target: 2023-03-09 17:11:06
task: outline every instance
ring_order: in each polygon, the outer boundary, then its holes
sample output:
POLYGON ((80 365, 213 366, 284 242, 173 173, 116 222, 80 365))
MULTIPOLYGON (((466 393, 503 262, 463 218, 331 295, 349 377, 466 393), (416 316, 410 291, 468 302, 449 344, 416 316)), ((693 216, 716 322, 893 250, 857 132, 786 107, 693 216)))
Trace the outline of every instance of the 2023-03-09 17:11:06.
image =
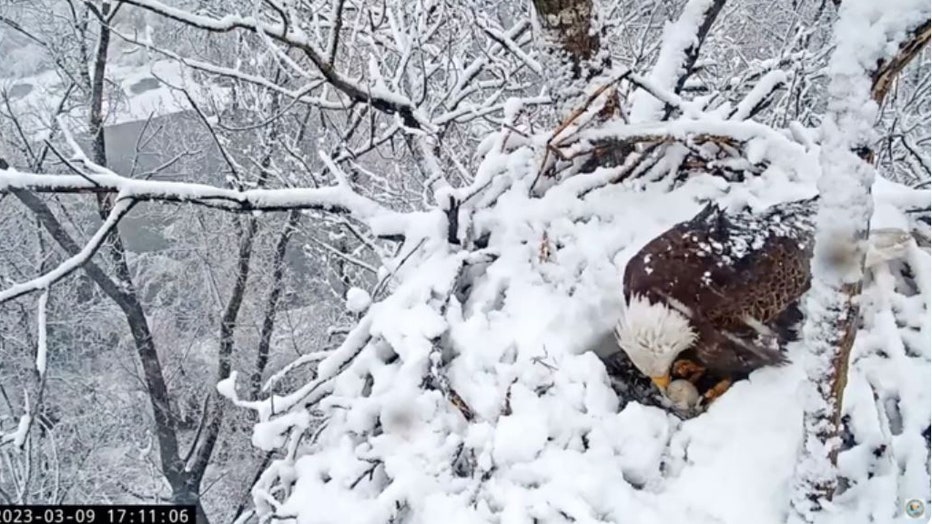
POLYGON ((62 505, 58 506, 44 505, 40 506, 32 505, 1 505, 0 510, 0 524, 148 524, 195 524, 195 506, 144 505, 62 505))

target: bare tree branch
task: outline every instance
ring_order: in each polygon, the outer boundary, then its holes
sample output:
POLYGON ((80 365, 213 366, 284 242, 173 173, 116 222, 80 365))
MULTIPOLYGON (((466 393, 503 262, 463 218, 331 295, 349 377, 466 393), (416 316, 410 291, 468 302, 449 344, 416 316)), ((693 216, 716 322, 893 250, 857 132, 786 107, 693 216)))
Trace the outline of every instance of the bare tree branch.
POLYGON ((155 0, 124 0, 125 2, 193 27, 212 32, 226 32, 241 30, 264 34, 280 42, 300 49, 330 84, 353 100, 366 103, 383 112, 399 115, 407 127, 418 129, 429 129, 433 128, 419 113, 410 100, 399 94, 375 89, 371 86, 362 86, 339 72, 327 59, 326 51, 318 48, 307 35, 293 24, 281 23, 264 23, 252 17, 229 15, 219 18, 198 15, 167 5, 155 0))
POLYGON ((4 302, 35 291, 46 290, 52 285, 82 266, 93 256, 105 241, 107 237, 116 227, 123 216, 128 213, 136 202, 131 199, 122 199, 110 212, 104 223, 81 250, 73 255, 51 271, 39 277, 23 283, 14 285, 0 292, 0 303, 4 302))

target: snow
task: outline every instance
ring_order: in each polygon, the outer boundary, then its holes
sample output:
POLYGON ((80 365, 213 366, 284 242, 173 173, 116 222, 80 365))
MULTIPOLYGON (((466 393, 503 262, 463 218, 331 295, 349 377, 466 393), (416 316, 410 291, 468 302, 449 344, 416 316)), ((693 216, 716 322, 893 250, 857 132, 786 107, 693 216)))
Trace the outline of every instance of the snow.
POLYGON ((788 79, 787 73, 781 70, 776 70, 766 73, 760 80, 737 106, 734 113, 731 118, 735 120, 745 120, 750 116, 755 107, 759 105, 764 99, 778 87, 787 83, 788 79))
POLYGON ((19 418, 18 424, 14 430, 8 433, 0 434, 0 445, 12 444, 17 451, 22 450, 27 440, 33 419, 30 404, 30 399, 29 392, 24 389, 24 413, 19 418))
MULTIPOLYGON (((806 320, 801 331, 808 351, 801 360, 808 378, 804 386, 805 428, 806 437, 793 480, 791 522, 812 522, 839 515, 835 505, 813 497, 826 487, 831 490, 837 483, 837 467, 830 458, 843 444, 832 421, 837 408, 835 361, 845 339, 845 326, 838 323, 854 311, 849 287, 863 281, 864 237, 868 235, 869 221, 874 213, 870 190, 875 183, 875 169, 855 153, 875 143, 874 127, 877 104, 871 94, 871 72, 896 52, 906 31, 929 19, 930 5, 921 0, 900 0, 884 5, 868 0, 851 0, 841 5, 835 32, 835 48, 828 66, 828 111, 821 128, 822 141, 820 159, 822 171, 818 184, 822 201, 816 219, 815 253, 812 266, 812 284, 805 301, 806 320), (847 254, 840 262, 836 254, 841 251, 847 254)), ((887 519, 897 509, 897 502, 928 494, 929 473, 916 474, 914 467, 896 471, 904 485, 910 486, 905 496, 887 500, 887 519)), ((913 444, 889 442, 895 454, 928 463, 928 449, 916 449, 929 420, 928 411, 924 408, 922 428, 909 433, 903 440, 913 440, 913 444)), ((909 374, 900 392, 907 391, 916 378, 923 382, 923 392, 912 399, 920 406, 929 406, 928 375, 919 371, 909 374)), ((886 265, 882 264, 874 272, 877 288, 884 291, 886 265)), ((903 351, 893 347, 882 365, 892 365, 903 351)), ((900 337, 888 329, 884 338, 894 344, 901 344, 900 337)), ((882 317, 883 299, 878 306, 882 317)))
MULTIPOLYGON (((91 258, 111 230, 116 227, 120 220, 131 208, 134 202, 130 200, 120 198, 123 194, 118 194, 116 202, 107 218, 91 238, 79 252, 68 258, 51 271, 41 276, 31 280, 10 286, 0 292, 0 302, 14 298, 33 291, 46 290, 55 282, 63 278, 80 267, 83 263, 91 258)), ((4 170, 0 170, 0 177, 4 174, 4 170)), ((0 182, 0 189, 4 184, 0 182)), ((44 355, 44 350, 40 352, 44 355)))
MULTIPOLYGON (((652 69, 649 80, 659 86, 671 91, 679 77, 683 74, 683 66, 686 51, 698 43, 697 34, 700 26, 704 20, 706 12, 713 6, 715 0, 691 0, 685 5, 682 15, 674 22, 668 22, 664 28, 662 43, 657 60, 652 69)), ((662 115, 664 105, 662 101, 642 89, 634 94, 632 101, 631 122, 654 121, 662 115)))
POLYGON ((352 287, 347 291, 346 302, 347 308, 350 312, 359 314, 365 312, 371 304, 372 300, 368 292, 358 287, 352 287))
MULTIPOLYGON (((726 264, 738 264, 753 250, 760 249, 771 237, 796 239, 799 234, 807 234, 800 240, 801 244, 815 228, 813 222, 816 209, 816 203, 804 200, 784 205, 769 207, 757 213, 749 214, 730 214, 729 219, 736 227, 737 232, 733 233, 722 243, 713 241, 708 244, 703 243, 699 245, 700 249, 699 256, 711 256, 722 260, 726 264)), ((707 227, 711 229, 714 225, 715 215, 710 215, 706 220, 707 227)))
MULTIPOLYGON (((733 211, 746 206, 756 213, 746 228, 759 234, 734 239, 741 245, 709 247, 738 254, 779 228, 768 208, 817 194, 838 208, 852 196, 844 183, 853 172, 865 190, 872 183, 876 205, 866 201, 830 219, 875 219, 875 228, 908 228, 904 210, 928 202, 928 193, 869 176, 834 132, 818 136, 797 122, 782 131, 742 117, 785 76, 772 71, 739 104, 733 120, 695 110, 679 121, 653 122, 664 103, 638 90, 630 121, 590 127, 576 135, 581 141, 651 135, 687 140, 702 134, 747 142, 746 160, 767 165, 761 173, 733 183, 711 175, 691 176, 673 189, 678 147, 642 177, 611 184, 624 165, 562 180, 530 197, 548 134, 493 133, 481 143, 482 160, 471 185, 436 192, 438 207, 418 213, 401 214, 353 192, 345 183, 330 188, 234 191, 196 184, 126 179, 91 166, 90 177, 0 171, 0 189, 109 186, 126 199, 208 200, 261 209, 296 205, 346 211, 379 233, 404 237, 398 256, 377 270, 390 292, 384 296, 351 287, 345 306, 360 318, 335 350, 307 352, 272 377, 271 383, 297 367, 316 363, 316 375, 296 389, 255 401, 238 398, 235 371, 215 385, 221 397, 258 414, 251 441, 262 450, 281 450, 251 491, 259 516, 313 523, 432 522, 587 522, 785 523, 799 449, 815 445, 803 439, 804 412, 811 398, 803 392, 811 363, 803 343, 789 346, 790 365, 759 370, 737 384, 702 415, 685 421, 663 410, 620 399, 594 350, 611 334, 622 309, 621 270, 646 242, 712 203, 733 211), (444 207, 452 198, 459 203, 464 250, 447 244, 444 207), (487 235, 487 247, 473 249, 469 243, 487 235)), ((839 453, 839 469, 852 483, 831 508, 837 522, 890 522, 898 514, 899 501, 928 496, 927 446, 922 437, 930 419, 930 255, 913 242, 902 253, 871 268, 864 290, 865 323, 856 340, 846 398, 855 444, 839 453), (872 458, 878 442, 889 450, 881 461, 872 458), (902 269, 911 270, 918 290, 906 284, 902 269)), ((643 84, 673 103, 672 84, 711 0, 688 1, 680 20, 667 26, 658 62, 643 84)), ((46 288, 92 253, 83 251, 44 277, 0 292, 0 298, 46 288)), ((905 27, 877 7, 866 19, 885 23, 853 28, 850 35, 887 36, 905 27)), ((256 20, 238 17, 219 19, 196 16, 195 21, 220 28, 256 20)), ((873 116, 868 103, 855 108, 861 118, 873 116)), ((138 1, 166 12, 176 12, 153 0, 138 1)), ((856 64, 871 64, 875 54, 857 55, 856 64)), ((845 0, 841 9, 862 9, 864 4, 845 0)), ((378 95, 395 101, 382 83, 378 95)), ((816 294, 815 303, 835 296, 816 294)), ((862 124, 851 131, 869 133, 862 124)))
POLYGON ((216 386, 217 390, 220 394, 222 396, 232 401, 238 400, 238 397, 235 388, 237 372, 233 371, 230 376, 218 382, 216 386))
POLYGON ((47 357, 47 313, 48 289, 44 289, 40 295, 37 310, 37 343, 36 368, 40 376, 44 376, 46 371, 47 357))
MULTIPOLYGON (((736 385, 701 416, 684 421, 657 408, 623 402, 611 388, 604 366, 592 351, 612 330, 621 312, 621 270, 644 244, 676 223, 691 218, 710 201, 733 211, 748 205, 764 221, 772 205, 815 195, 821 150, 814 143, 804 148, 776 131, 751 122, 715 122, 707 118, 679 125, 684 136, 716 124, 720 133, 761 138, 767 145, 757 153, 770 164, 762 174, 734 184, 709 175, 692 177, 672 191, 664 178, 607 184, 618 171, 613 167, 563 181, 537 198, 528 195, 536 170, 534 138, 504 144, 505 136, 493 137, 473 186, 447 191, 462 203, 460 217, 473 239, 488 232, 488 247, 472 252, 450 249, 442 209, 401 216, 345 191, 344 187, 236 192, 189 184, 129 182, 111 173, 94 174, 94 180, 131 194, 199 198, 220 196, 260 204, 340 201, 358 216, 405 234, 399 257, 379 270, 390 282, 391 293, 374 303, 364 290, 350 289, 346 306, 362 317, 336 350, 307 352, 282 372, 317 361, 317 377, 291 392, 252 402, 237 398, 235 372, 217 385, 219 393, 236 405, 259 413, 252 442, 262 449, 286 448, 283 456, 264 472, 252 493, 258 512, 300 513, 302 522, 370 522, 390 520, 403 507, 409 522, 493 522, 564 521, 566 514, 579 521, 742 523, 752 514, 756 523, 784 523, 795 459, 802 440, 804 360, 798 347, 791 349, 792 365, 759 371, 736 385), (546 232, 551 254, 542 260, 539 249, 546 232), (433 387, 424 386, 431 373, 443 376, 433 387), (465 279, 472 285, 468 295, 460 293, 465 279)), ((904 289, 889 291, 887 310, 917 326, 901 332, 887 320, 883 332, 866 329, 859 337, 849 388, 859 445, 840 455, 844 472, 859 481, 847 501, 839 500, 838 517, 861 523, 872 512, 928 490, 929 478, 922 467, 904 466, 868 480, 870 441, 881 437, 869 428, 878 415, 866 383, 897 400, 904 430, 888 441, 897 464, 922 464, 926 446, 920 436, 928 417, 929 402, 929 254, 912 244, 903 260, 886 261, 880 268, 906 263, 915 269, 921 293, 907 296, 904 289), (903 341, 884 350, 894 358, 858 357, 893 336, 903 341)), ((876 178, 878 225, 904 225, 904 211, 924 193, 876 178)), ((25 174, 9 170, 0 172, 0 188, 45 185, 87 186, 83 177, 25 174)), ((612 123, 590 133, 618 131, 612 123)))
MULTIPOLYGON (((32 420, 31 415, 27 413, 21 416, 16 430, 10 435, 13 446, 18 449, 22 449, 25 443, 32 420)), ((3 436, 7 438, 7 435, 3 436)))
MULTIPOLYGON (((171 86, 186 86, 195 100, 203 102, 209 98, 222 105, 227 97, 225 89, 217 85, 195 83, 179 62, 172 60, 154 60, 143 66, 127 64, 108 64, 107 78, 121 96, 105 97, 104 111, 107 125, 115 125, 190 110, 190 104, 182 93, 172 90, 171 86)), ((14 85, 27 92, 23 95, 11 98, 11 110, 22 118, 25 131, 38 140, 49 133, 49 124, 42 115, 53 115, 69 85, 53 70, 29 76, 0 77, 0 85, 14 85)), ((81 115, 81 107, 76 107, 69 123, 74 126, 80 126, 85 119, 81 115)))
POLYGON ((254 428, 252 440, 253 445, 258 448, 266 451, 270 451, 279 448, 284 445, 287 437, 286 432, 294 428, 299 430, 303 430, 307 428, 310 421, 310 417, 307 412, 301 411, 293 411, 270 420, 257 423, 254 428))
MULTIPOLYGON (((119 218, 138 200, 150 200, 198 202, 231 209, 275 210, 285 207, 310 208, 349 213, 366 222, 376 236, 403 235, 408 225, 403 215, 388 209, 376 202, 355 192, 346 184, 316 188, 252 189, 243 191, 200 184, 157 180, 132 179, 121 176, 103 167, 94 165, 75 146, 76 158, 89 168, 86 175, 43 175, 32 173, 19 172, 13 169, 0 170, 0 191, 10 188, 35 189, 85 189, 97 187, 107 187, 118 194, 120 204, 110 216, 119 218)), ((110 227, 114 225, 108 221, 103 227, 110 227)), ((4 291, 0 296, 3 301, 7 295, 4 291)), ((102 228, 98 234, 106 233, 102 228)))
MULTIPOLYGON (((786 479, 791 476, 802 434, 797 388, 803 377, 799 367, 763 369, 753 375, 749 381, 737 383, 703 415, 686 423, 674 436, 670 445, 671 467, 675 473, 669 482, 667 496, 705 516, 706 522, 746 522, 751 513, 755 522, 782 522, 788 495, 786 479), (710 490, 709 482, 714 482, 715 488, 710 490), (734 498, 739 492, 741 500, 734 498)), ((799 347, 790 347, 791 355, 798 353, 799 347)))
POLYGON ((510 402, 514 414, 500 417, 495 429, 492 458, 497 465, 506 467, 516 463, 530 462, 543 450, 547 442, 549 435, 546 410, 542 409, 541 402, 535 394, 522 384, 515 384, 510 390, 510 402))
POLYGON ((768 126, 752 120, 739 121, 725 120, 715 114, 705 113, 693 119, 683 119, 667 122, 626 123, 621 121, 614 121, 602 126, 581 132, 581 137, 586 140, 596 141, 610 139, 621 139, 644 136, 688 140, 698 135, 718 137, 726 137, 730 140, 749 143, 747 160, 758 163, 765 159, 770 162, 772 168, 780 168, 783 174, 795 176, 799 173, 807 173, 798 169, 799 159, 805 157, 816 160, 812 155, 815 150, 810 150, 789 137, 789 133, 783 133, 768 126))
MULTIPOLYGON (((321 362, 317 379, 287 397, 275 397, 276 414, 299 410, 310 401, 326 413, 327 424, 283 467, 263 478, 254 493, 273 493, 278 485, 292 486, 291 496, 279 496, 283 514, 296 510, 308 522, 371 522, 388 520, 402 508, 408 522, 479 522, 584 521, 744 523, 750 514, 759 523, 783 523, 802 432, 803 397, 798 393, 806 375, 802 360, 786 367, 761 370, 736 385, 703 415, 684 421, 659 409, 621 401, 611 388, 603 365, 592 351, 612 330, 621 309, 620 273, 629 258, 657 234, 697 213, 709 200, 733 210, 748 205, 768 221, 767 209, 774 204, 811 197, 816 191, 819 149, 806 150, 771 130, 761 154, 771 165, 761 176, 728 185, 711 176, 693 177, 671 193, 667 183, 638 181, 604 185, 614 172, 603 170, 563 182, 536 199, 527 195, 535 167, 528 142, 502 149, 500 140, 489 148, 474 186, 451 191, 463 204, 461 215, 476 236, 488 232, 487 258, 448 249, 441 210, 409 217, 402 264, 391 264, 392 293, 366 310, 365 316, 343 345, 321 362), (435 371, 435 361, 448 382, 433 389, 422 384, 435 371), (461 300, 456 290, 468 274, 473 288, 461 300), (552 252, 543 260, 538 252, 545 232, 552 252), (469 408, 470 419, 454 401, 452 391, 469 408), (313 509, 322 504, 329 508, 325 516, 313 509)), ((920 469, 888 473, 898 497, 928 489, 928 476, 920 469)), ((867 464, 854 458, 864 451, 859 447, 842 456, 851 475, 866 479, 867 464)), ((893 441, 898 457, 924 453, 922 438, 893 441)), ((888 373, 921 385, 929 373, 898 366, 888 373)), ((852 503, 841 505, 838 513, 856 523, 867 509, 852 503)), ((280 431, 294 422, 286 419, 268 429, 265 444, 284 441, 280 431)), ((862 377, 887 364, 866 362, 852 369, 862 377)), ((887 213, 903 215, 898 196, 887 207, 887 213)), ((722 124, 725 132, 743 132, 745 123, 722 124)), ((928 401, 928 391, 911 388, 910 396, 928 401)), ((912 436, 922 413, 910 414, 912 436)), ((891 184, 889 194, 901 195, 908 189, 891 184)), ((263 421, 280 417, 265 407, 263 421)), ((798 345, 791 348, 792 357, 804 353, 798 345)), ((913 302, 914 314, 928 306, 913 302)), ((919 260, 928 261, 928 254, 918 249, 919 260)))

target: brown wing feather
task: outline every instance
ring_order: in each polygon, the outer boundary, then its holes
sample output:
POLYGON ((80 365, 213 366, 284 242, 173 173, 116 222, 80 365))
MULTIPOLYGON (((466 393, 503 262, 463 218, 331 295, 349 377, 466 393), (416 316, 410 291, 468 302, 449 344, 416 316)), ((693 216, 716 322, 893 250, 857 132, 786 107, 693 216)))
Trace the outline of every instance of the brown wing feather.
POLYGON ((724 286, 730 271, 717 265, 714 258, 703 252, 702 247, 710 243, 710 232, 700 226, 713 214, 721 211, 710 205, 692 220, 678 224, 646 245, 627 265, 624 276, 624 287, 626 300, 633 295, 642 295, 654 302, 672 298, 693 310, 706 300, 706 306, 714 305, 707 302, 714 299, 709 292, 710 286, 717 287, 724 286))
POLYGON ((693 219, 675 226, 646 245, 627 265, 624 284, 626 298, 639 293, 654 301, 674 299, 693 311, 692 322, 699 335, 695 348, 696 357, 712 370, 724 375, 748 372, 761 366, 786 362, 779 349, 759 346, 754 339, 757 334, 746 322, 747 315, 772 328, 782 328, 776 323, 794 316, 787 313, 809 287, 809 263, 812 247, 811 220, 815 207, 811 200, 776 206, 763 215, 755 215, 749 212, 729 215, 714 206, 708 206, 693 219))
POLYGON ((729 300, 715 300, 715 307, 705 309, 707 320, 722 328, 740 332, 748 328, 743 317, 747 315, 768 326, 809 289, 811 247, 807 245, 801 246, 796 240, 784 238, 771 238, 754 257, 754 261, 732 275, 732 281, 715 291, 729 300))

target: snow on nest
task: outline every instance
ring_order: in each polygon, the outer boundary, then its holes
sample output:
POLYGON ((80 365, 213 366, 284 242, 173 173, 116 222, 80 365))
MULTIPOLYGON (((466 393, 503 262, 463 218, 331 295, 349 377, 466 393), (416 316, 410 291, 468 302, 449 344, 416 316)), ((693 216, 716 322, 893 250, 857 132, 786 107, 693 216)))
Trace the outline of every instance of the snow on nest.
MULTIPOLYGON (((599 360, 591 350, 612 330, 621 310, 620 269, 645 243, 674 224, 693 216, 709 198, 723 206, 762 209, 776 203, 812 196, 817 154, 800 157, 794 173, 774 163, 763 175, 732 186, 710 176, 695 177, 671 193, 665 184, 624 183, 595 188, 581 198, 577 195, 612 174, 601 171, 568 180, 535 200, 527 196, 536 161, 525 147, 507 154, 492 147, 475 181, 498 193, 494 205, 461 213, 477 237, 487 231, 489 259, 448 248, 442 211, 424 213, 408 233, 396 273, 400 277, 391 296, 372 304, 355 333, 318 367, 319 379, 296 395, 299 401, 277 396, 273 406, 295 405, 329 392, 317 407, 323 426, 301 441, 296 461, 279 460, 265 473, 253 492, 259 511, 298 515, 306 523, 435 522, 598 522, 783 523, 788 507, 788 486, 801 441, 802 402, 797 394, 804 374, 799 365, 760 370, 738 384, 702 416, 683 422, 657 408, 630 403, 622 407, 599 360), (437 347, 444 347, 446 383, 425 389, 423 378, 440 365, 437 347), (467 300, 457 287, 465 263, 473 280, 467 300), (273 500, 278 484, 292 485, 282 500, 273 500), (452 401, 447 388, 461 398, 472 418, 452 401)), ((920 466, 886 476, 887 491, 870 491, 868 454, 861 445, 842 457, 855 485, 848 493, 855 501, 838 507, 846 522, 861 522, 882 509, 895 510, 896 500, 928 494, 929 476, 920 466)), ((888 365, 876 356, 853 365, 855 376, 878 370, 891 389, 906 383, 910 432, 891 441, 896 460, 923 456, 924 444, 915 431, 920 420, 928 421, 928 366, 888 365)), ((875 408, 855 377, 849 412, 863 418, 875 408)), ((929 295, 925 293, 897 307, 914 322, 923 323, 929 295)), ((924 359, 929 355, 928 338, 916 337, 924 359)), ((928 268, 928 255, 920 251, 916 258, 928 268)))

